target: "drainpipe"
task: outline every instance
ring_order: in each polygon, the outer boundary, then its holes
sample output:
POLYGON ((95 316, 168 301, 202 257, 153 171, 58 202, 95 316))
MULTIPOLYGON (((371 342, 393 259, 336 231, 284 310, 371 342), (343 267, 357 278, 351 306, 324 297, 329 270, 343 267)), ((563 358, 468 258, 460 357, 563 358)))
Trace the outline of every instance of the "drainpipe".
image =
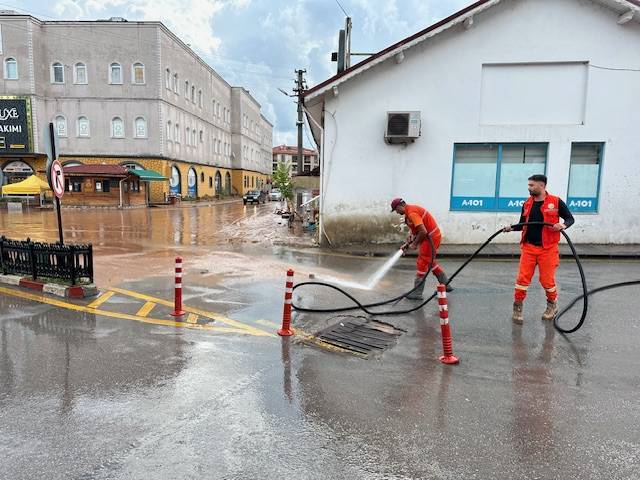
POLYGON ((119 186, 120 203, 120 207, 122 210, 123 206, 123 198, 122 183, 127 179, 126 177, 121 180, 120 179, 119 186))
MULTIPOLYGON (((325 204, 324 200, 325 196, 325 154, 325 130, 323 126, 318 123, 304 105, 302 107, 306 114, 307 120, 313 122, 315 126, 321 130, 321 134, 320 156, 319 160, 320 172, 320 212, 318 220, 318 227, 319 239, 323 236, 326 238, 330 246, 332 242, 327 234, 324 230, 323 219, 324 216, 323 211, 325 204)), ((323 114, 324 112, 324 106, 323 108, 323 114)))

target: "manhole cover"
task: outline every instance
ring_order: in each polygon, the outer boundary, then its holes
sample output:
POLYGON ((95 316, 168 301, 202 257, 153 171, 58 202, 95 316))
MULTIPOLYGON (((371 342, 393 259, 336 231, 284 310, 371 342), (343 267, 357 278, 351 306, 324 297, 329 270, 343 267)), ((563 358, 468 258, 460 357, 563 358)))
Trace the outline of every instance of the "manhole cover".
POLYGON ((357 353, 361 355, 368 356, 379 354, 395 344, 398 337, 407 330, 400 329, 390 324, 378 321, 355 317, 343 317, 340 322, 319 333, 316 337, 324 342, 349 351, 357 353))

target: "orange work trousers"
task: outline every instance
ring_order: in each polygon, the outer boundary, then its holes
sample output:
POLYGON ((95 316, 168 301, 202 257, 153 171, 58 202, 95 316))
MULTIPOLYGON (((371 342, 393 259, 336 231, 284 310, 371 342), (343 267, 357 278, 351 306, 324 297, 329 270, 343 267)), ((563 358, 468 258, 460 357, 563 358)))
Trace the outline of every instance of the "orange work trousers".
MULTIPOLYGON (((417 265, 417 277, 420 278, 424 277, 431 263, 432 255, 431 243, 427 238, 421 242, 418 253, 417 265)), ((441 241, 441 234, 439 230, 436 230, 431 236, 432 241, 436 252, 440 245, 441 241)), ((435 261, 431 272, 435 275, 443 271, 441 267, 435 261)))
POLYGON ((514 297, 516 301, 523 301, 526 297, 536 266, 538 266, 540 283, 544 289, 548 300, 553 301, 557 301, 557 290, 555 280, 555 274, 556 270, 559 265, 559 252, 557 244, 549 248, 545 248, 527 243, 521 244, 521 254, 519 266, 519 272, 516 281, 514 297))

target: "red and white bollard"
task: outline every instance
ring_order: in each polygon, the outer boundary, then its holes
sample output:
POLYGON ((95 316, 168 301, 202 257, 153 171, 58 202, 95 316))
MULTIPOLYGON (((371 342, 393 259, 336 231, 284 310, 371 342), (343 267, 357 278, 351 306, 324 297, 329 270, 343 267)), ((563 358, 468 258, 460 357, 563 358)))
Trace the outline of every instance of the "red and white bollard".
POLYGON ((293 293, 293 280, 294 272, 291 268, 287 272, 287 278, 286 283, 284 305, 282 327, 277 331, 278 335, 283 336, 291 336, 295 334, 291 328, 292 295, 293 293))
POLYGON ((178 256, 175 260, 175 284, 174 307, 174 311, 170 314, 173 316, 183 316, 185 312, 182 307, 182 258, 178 256))
POLYGON ((448 309, 448 304, 446 294, 446 286, 440 283, 437 287, 437 294, 439 309, 440 320, 443 349, 443 355, 438 358, 443 364, 458 364, 460 359, 453 354, 452 345, 452 340, 449 322, 448 309))

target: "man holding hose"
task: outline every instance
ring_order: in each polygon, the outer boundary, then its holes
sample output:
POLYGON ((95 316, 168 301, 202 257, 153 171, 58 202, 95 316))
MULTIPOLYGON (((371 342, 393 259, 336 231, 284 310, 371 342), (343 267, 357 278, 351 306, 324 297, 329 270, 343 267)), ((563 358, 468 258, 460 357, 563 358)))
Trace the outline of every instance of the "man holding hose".
MULTIPOLYGON (((431 242, 435 250, 439 248, 441 240, 441 233, 437 224, 434 218, 427 210, 420 206, 406 204, 404 200, 400 198, 395 198, 391 203, 391 211, 405 216, 405 222, 412 232, 402 248, 418 249, 417 271, 414 283, 414 288, 406 298, 414 300, 422 300, 422 295, 424 288, 424 278, 432 260, 432 256, 435 256, 436 252, 432 252, 431 242), (432 242, 429 241, 427 237, 431 238, 432 242)), ((449 281, 443 269, 434 261, 432 272, 436 277, 440 283, 445 284, 449 281)), ((452 291, 453 287, 447 286, 447 291, 452 291)))
POLYGON ((554 319, 558 312, 557 299, 557 289, 555 281, 555 273, 560 261, 558 245, 561 237, 560 231, 569 227, 574 223, 574 219, 566 204, 558 197, 546 192, 547 177, 543 175, 534 175, 528 178, 528 188, 530 196, 523 205, 520 219, 518 223, 535 222, 542 222, 554 225, 505 226, 504 232, 517 231, 522 231, 521 240, 521 253, 518 276, 516 280, 512 320, 517 324, 523 324, 523 303, 526 297, 528 289, 537 264, 539 271, 539 280, 546 293, 547 301, 547 307, 542 316, 543 320, 549 321, 554 319), (565 223, 559 222, 561 217, 565 223))

